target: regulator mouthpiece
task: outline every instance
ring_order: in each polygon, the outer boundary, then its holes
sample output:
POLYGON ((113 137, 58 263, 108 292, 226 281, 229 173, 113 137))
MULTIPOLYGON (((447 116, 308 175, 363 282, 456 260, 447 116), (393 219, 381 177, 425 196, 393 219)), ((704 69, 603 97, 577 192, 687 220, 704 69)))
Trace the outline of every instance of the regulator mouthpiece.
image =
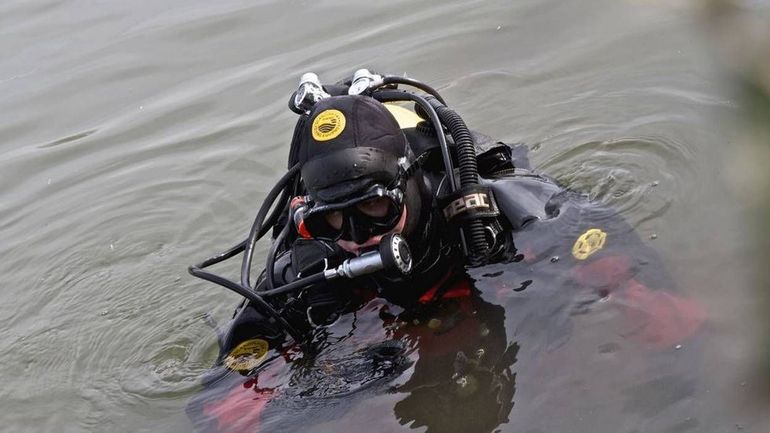
POLYGON ((412 270, 412 258, 410 250, 406 241, 400 234, 390 234, 383 237, 377 250, 367 252, 357 257, 345 260, 342 264, 335 268, 324 271, 324 277, 328 280, 340 277, 350 278, 354 278, 383 270, 388 271, 394 271, 406 276, 412 270))
POLYGON ((407 242, 401 234, 391 234, 383 237, 379 246, 379 251, 384 265, 384 269, 389 270, 394 270, 403 275, 407 275, 411 272, 413 263, 412 255, 407 242))

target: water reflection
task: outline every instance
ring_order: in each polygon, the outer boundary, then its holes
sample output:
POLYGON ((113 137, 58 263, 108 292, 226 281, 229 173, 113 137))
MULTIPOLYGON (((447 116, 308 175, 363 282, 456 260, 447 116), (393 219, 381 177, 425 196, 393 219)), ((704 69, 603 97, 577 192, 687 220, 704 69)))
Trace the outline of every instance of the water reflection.
POLYGON ((504 323, 505 311, 502 306, 486 302, 477 295, 471 295, 470 281, 464 278, 455 283, 446 293, 450 295, 454 292, 463 295, 445 299, 418 312, 403 313, 396 320, 403 323, 395 330, 394 337, 417 341, 419 358, 409 379, 404 383, 394 388, 393 392, 406 393, 405 397, 395 404, 394 412, 399 423, 414 429, 424 427, 426 432, 490 432, 507 421, 512 408, 515 389, 515 375, 512 370, 519 347, 516 343, 508 343, 504 323))
POLYGON ((515 375, 512 370, 519 348, 517 344, 508 342, 504 322, 505 312, 502 306, 484 301, 472 287, 468 276, 458 276, 446 287, 442 300, 408 312, 382 299, 374 299, 353 315, 346 316, 318 333, 314 340, 315 351, 303 353, 292 347, 280 349, 255 374, 245 377, 216 366, 205 381, 205 390, 190 402, 188 412, 197 428, 202 431, 244 432, 249 431, 285 431, 287 426, 304 431, 317 431, 318 427, 349 415, 357 405, 367 405, 367 400, 385 398, 389 399, 397 423, 411 428, 426 427, 429 432, 490 432, 507 421, 513 402, 515 375))

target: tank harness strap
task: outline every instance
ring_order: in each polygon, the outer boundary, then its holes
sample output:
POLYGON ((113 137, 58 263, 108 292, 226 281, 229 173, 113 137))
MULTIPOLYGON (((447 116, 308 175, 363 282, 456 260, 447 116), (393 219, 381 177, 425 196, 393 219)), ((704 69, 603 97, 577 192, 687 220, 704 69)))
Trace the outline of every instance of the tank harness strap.
POLYGON ((492 218, 497 217, 500 213, 491 188, 485 185, 476 184, 464 187, 456 191, 442 196, 438 198, 438 202, 445 220, 451 225, 456 226, 467 220, 477 218, 492 218))

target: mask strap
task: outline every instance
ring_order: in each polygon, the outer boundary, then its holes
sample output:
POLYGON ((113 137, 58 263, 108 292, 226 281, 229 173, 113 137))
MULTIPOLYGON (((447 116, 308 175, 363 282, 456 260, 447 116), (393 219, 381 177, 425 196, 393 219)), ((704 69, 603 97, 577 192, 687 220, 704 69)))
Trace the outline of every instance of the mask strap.
POLYGON ((407 165, 406 158, 401 158, 399 162, 399 172, 397 176, 388 187, 388 189, 398 188, 403 190, 406 181, 427 161, 429 154, 428 150, 417 157, 411 164, 407 165))

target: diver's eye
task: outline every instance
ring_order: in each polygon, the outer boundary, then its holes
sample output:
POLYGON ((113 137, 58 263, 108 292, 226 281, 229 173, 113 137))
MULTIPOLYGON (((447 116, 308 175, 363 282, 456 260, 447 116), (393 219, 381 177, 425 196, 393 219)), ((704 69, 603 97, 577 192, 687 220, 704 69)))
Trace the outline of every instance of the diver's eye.
POLYGON ((383 217, 387 215, 390 209, 391 202, 388 198, 384 197, 376 197, 356 204, 357 209, 364 214, 373 217, 383 217))
POLYGON ((338 230, 342 229, 343 219, 343 215, 341 211, 331 211, 324 214, 324 217, 326 221, 333 229, 338 230))

